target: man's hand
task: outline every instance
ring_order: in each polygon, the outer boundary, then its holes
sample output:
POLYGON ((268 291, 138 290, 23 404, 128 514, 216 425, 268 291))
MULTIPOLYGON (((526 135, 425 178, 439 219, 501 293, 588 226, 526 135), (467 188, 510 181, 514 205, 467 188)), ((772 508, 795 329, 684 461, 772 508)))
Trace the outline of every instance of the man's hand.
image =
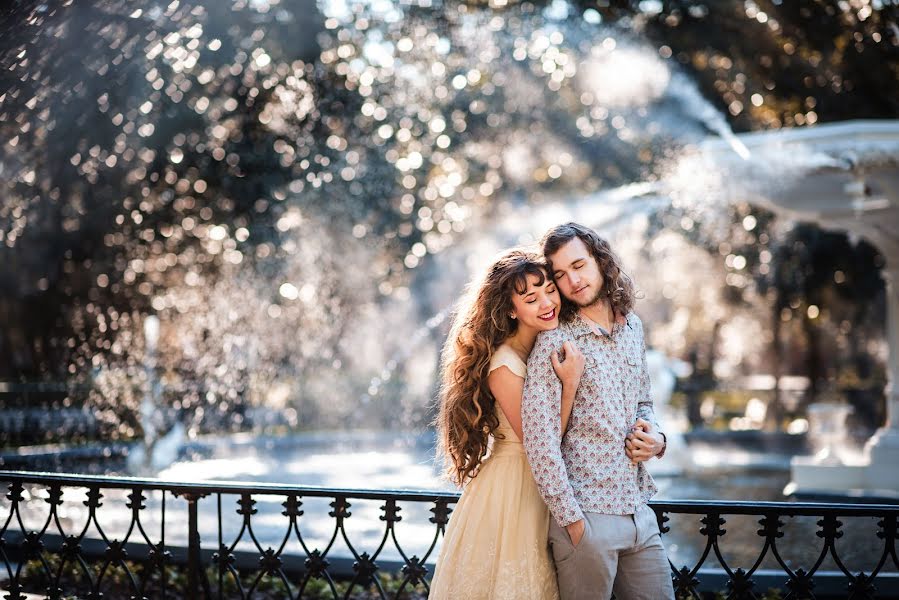
POLYGON ((626 453, 629 459, 635 464, 648 460, 657 455, 663 450, 665 445, 663 436, 659 433, 653 431, 652 425, 643 419, 638 419, 627 436, 625 441, 626 453))
POLYGON ((581 519, 566 526, 566 530, 573 545, 577 547, 581 541, 585 531, 585 520, 581 519))

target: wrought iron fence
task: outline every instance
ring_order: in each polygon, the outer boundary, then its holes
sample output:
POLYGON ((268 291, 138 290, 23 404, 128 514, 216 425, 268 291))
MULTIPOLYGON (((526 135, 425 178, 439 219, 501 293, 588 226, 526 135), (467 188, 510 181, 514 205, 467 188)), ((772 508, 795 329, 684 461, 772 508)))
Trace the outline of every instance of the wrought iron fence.
MULTIPOLYGON (((232 483, 184 484, 145 479, 0 471, 0 478, 9 488, 0 508, 0 596, 12 600, 24 599, 27 592, 47 597, 216 598, 426 598, 436 550, 459 495, 443 492, 373 491, 313 488, 300 486, 232 483), (417 518, 414 527, 427 530, 412 543, 401 540, 396 531, 404 516, 417 518), (354 538, 352 511, 373 503, 378 509, 354 520, 365 521, 363 541, 354 538), (327 503, 327 517, 305 512, 317 503, 327 503), (100 515, 106 501, 119 516, 111 521, 100 515), (281 510, 260 510, 273 504, 281 510)), ((767 588, 779 588, 783 598, 899 598, 899 561, 896 550, 898 505, 669 501, 651 503, 665 538, 678 526, 680 538, 696 541, 697 555, 688 566, 672 564, 672 580, 679 598, 701 598, 717 592, 734 599, 764 598, 767 588), (722 542, 728 520, 751 520, 755 545, 735 559, 722 542), (795 566, 784 554, 783 539, 793 519, 811 520, 813 527, 801 529, 798 545, 814 549, 804 566, 795 566), (862 536, 845 548, 837 542, 851 529, 863 530, 862 536), (853 554, 870 568, 855 571, 844 555, 853 554), (681 526, 694 519, 696 526, 681 526)))

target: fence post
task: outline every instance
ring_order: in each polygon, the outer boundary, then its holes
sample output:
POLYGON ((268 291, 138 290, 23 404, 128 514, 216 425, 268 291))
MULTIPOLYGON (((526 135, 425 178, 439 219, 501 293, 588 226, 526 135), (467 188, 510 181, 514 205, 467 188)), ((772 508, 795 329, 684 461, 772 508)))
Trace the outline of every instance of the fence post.
POLYGON ((198 529, 198 501, 208 494, 198 492, 186 492, 181 495, 188 503, 188 555, 187 559, 188 567, 187 598, 210 598, 209 587, 206 579, 201 557, 201 541, 198 529), (200 594, 200 586, 202 582, 203 595, 200 594))

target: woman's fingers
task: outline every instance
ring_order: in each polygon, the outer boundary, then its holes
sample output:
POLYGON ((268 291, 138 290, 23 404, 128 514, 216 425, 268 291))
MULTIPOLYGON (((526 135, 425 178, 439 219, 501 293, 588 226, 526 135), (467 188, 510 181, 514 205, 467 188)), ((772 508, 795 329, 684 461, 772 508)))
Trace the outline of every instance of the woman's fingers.
POLYGON ((633 431, 628 435, 635 440, 646 445, 650 445, 653 443, 654 439, 651 434, 645 432, 642 430, 638 429, 633 431))
POLYGON ((561 349, 552 351, 550 357, 553 369, 559 379, 570 384, 576 384, 581 377, 584 371, 585 359, 571 341, 565 341, 561 349))
POLYGON ((652 431, 652 425, 643 418, 638 418, 635 423, 635 427, 643 431, 648 432, 652 431))
POLYGON ((571 341, 565 341, 563 344, 563 349, 565 354, 566 360, 570 357, 576 358, 578 357, 582 357, 583 355, 571 341))
POLYGON ((634 436, 633 434, 629 434, 626 439, 626 446, 630 448, 640 449, 647 448, 651 445, 643 440, 634 436))
POLYGON ((582 372, 585 361, 583 353, 570 341, 565 341, 563 344, 563 349, 566 363, 570 361, 570 364, 578 371, 582 372))

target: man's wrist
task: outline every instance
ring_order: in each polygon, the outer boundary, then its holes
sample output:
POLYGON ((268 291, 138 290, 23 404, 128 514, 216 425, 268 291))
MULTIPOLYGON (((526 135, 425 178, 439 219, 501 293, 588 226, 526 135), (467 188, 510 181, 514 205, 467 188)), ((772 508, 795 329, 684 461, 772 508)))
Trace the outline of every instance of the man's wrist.
POLYGON ((661 436, 662 440, 661 445, 661 449, 655 454, 656 458, 662 458, 664 455, 667 448, 667 437, 665 433, 661 431, 657 431, 657 434, 661 436))

